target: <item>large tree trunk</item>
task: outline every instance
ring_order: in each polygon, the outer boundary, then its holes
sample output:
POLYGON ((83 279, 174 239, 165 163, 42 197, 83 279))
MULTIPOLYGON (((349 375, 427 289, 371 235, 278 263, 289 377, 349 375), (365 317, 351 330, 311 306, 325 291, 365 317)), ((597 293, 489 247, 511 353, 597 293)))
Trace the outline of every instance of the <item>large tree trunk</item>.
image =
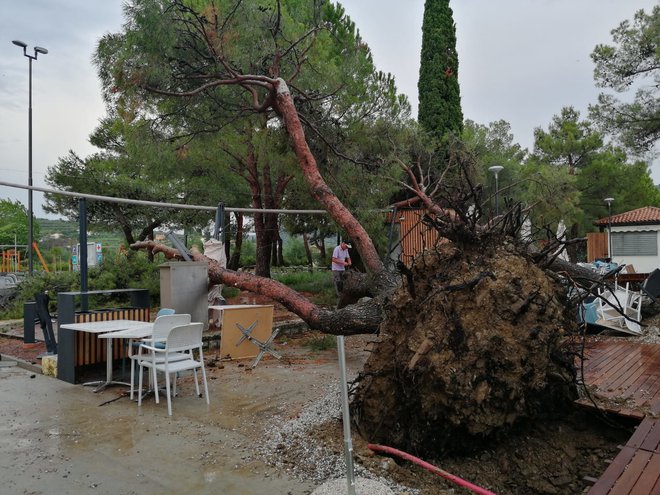
MULTIPOLYGON (((348 209, 339 200, 327 184, 319 172, 316 160, 308 146, 302 126, 287 86, 284 80, 278 79, 276 83, 276 94, 273 106, 284 122, 300 167, 306 180, 309 185, 312 196, 323 206, 342 229, 349 234, 355 247, 361 254, 367 271, 374 276, 374 283, 380 283, 381 275, 384 275, 385 268, 372 241, 364 228, 348 209)), ((387 284, 385 276, 382 283, 387 284)))
POLYGON ((306 256, 310 270, 313 266, 313 260, 312 255, 309 244, 309 239, 307 234, 303 233, 302 235, 303 239, 303 243, 306 256))
POLYGON ((243 217, 242 213, 237 212, 235 214, 237 229, 236 227, 235 246, 234 251, 228 259, 227 268, 234 271, 238 270, 240 266, 240 262, 243 239, 243 235, 244 231, 243 226, 243 217))
MULTIPOLYGON (((338 335, 352 335, 376 332, 383 319, 383 306, 387 295, 396 285, 397 277, 390 275, 390 291, 382 291, 377 294, 371 290, 372 284, 370 278, 356 272, 351 272, 352 276, 347 289, 352 295, 353 300, 357 301, 362 295, 376 295, 372 299, 362 304, 349 306, 340 310, 327 310, 316 305, 302 295, 277 281, 248 273, 223 268, 215 261, 198 252, 191 252, 193 261, 203 261, 209 263, 209 284, 222 284, 261 294, 279 302, 289 310, 302 318, 311 328, 320 330, 326 333, 338 335)), ((176 249, 151 241, 143 241, 132 244, 132 249, 144 249, 154 254, 163 253, 167 259, 182 259, 176 249)))

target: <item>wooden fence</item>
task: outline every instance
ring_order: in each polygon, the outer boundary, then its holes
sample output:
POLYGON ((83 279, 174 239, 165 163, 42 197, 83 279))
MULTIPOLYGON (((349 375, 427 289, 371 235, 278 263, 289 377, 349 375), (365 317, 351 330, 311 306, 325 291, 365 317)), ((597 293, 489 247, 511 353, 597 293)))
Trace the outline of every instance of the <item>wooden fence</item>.
MULTIPOLYGON (((97 364, 106 362, 106 352, 108 339, 99 338, 96 334, 85 332, 75 332, 75 358, 74 362, 76 367, 80 366, 97 364)), ((75 318, 75 323, 117 320, 134 320, 150 322, 150 312, 149 308, 121 308, 104 310, 76 313, 75 318)), ((126 346, 121 344, 126 342, 126 340, 114 339, 113 348, 113 360, 120 359, 126 357, 126 346)))
POLYGON ((608 258, 608 237, 607 232, 593 232, 587 234, 587 262, 591 263, 597 259, 601 259, 608 258))
POLYGON ((401 251, 400 259, 406 266, 410 267, 416 255, 435 245, 438 238, 437 230, 422 223, 422 218, 426 211, 423 209, 412 209, 410 210, 401 210, 397 212, 395 222, 399 224, 401 251))

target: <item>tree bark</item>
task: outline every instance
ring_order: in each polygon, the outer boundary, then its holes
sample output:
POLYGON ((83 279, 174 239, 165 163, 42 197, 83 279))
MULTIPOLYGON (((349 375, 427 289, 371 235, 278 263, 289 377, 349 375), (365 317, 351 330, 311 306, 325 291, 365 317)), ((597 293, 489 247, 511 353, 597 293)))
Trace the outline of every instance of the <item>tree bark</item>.
POLYGON ((313 266, 313 261, 312 254, 310 249, 308 237, 307 233, 303 233, 303 242, 307 260, 308 261, 308 265, 311 269, 313 266))
POLYGON ((380 274, 386 270, 374 245, 365 229, 345 206, 340 201, 327 184, 319 172, 316 160, 308 146, 302 125, 294 105, 292 97, 284 80, 280 78, 276 82, 276 94, 273 106, 285 125, 304 177, 309 185, 312 196, 324 207, 341 228, 350 235, 352 241, 361 254, 366 270, 373 274, 380 274))
MULTIPOLYGON (((380 295, 364 303, 353 305, 337 310, 327 310, 319 307, 294 290, 274 280, 262 277, 246 272, 239 272, 223 268, 215 261, 198 252, 191 252, 192 261, 208 262, 209 268, 209 284, 223 284, 263 295, 279 302, 289 310, 302 318, 311 328, 335 335, 352 335, 376 332, 384 317, 383 309, 384 295, 380 295)), ((181 259, 180 255, 176 249, 151 241, 143 241, 132 244, 132 249, 145 249, 154 254, 163 253, 167 259, 181 259)), ((356 282, 354 287, 360 287, 362 291, 369 283, 356 282)), ((366 278, 356 273, 356 280, 366 278)))
POLYGON ((240 266, 240 260, 242 247, 243 237, 243 217, 242 213, 235 213, 236 221, 237 225, 235 241, 235 247, 233 252, 229 258, 228 256, 228 262, 227 267, 232 270, 237 270, 240 266))

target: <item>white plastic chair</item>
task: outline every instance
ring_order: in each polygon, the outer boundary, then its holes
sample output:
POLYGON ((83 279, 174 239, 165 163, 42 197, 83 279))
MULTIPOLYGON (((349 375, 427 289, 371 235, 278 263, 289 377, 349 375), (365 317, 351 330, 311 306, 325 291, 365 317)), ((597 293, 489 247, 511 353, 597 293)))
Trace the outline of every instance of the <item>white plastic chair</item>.
POLYGON ((617 285, 614 291, 608 290, 603 291, 598 299, 599 304, 598 309, 598 313, 601 319, 607 323, 622 329, 627 329, 630 333, 637 334, 641 334, 641 327, 639 323, 641 320, 641 315, 642 297, 641 293, 635 292, 630 290, 627 283, 625 289, 617 285))
MULTIPOLYGON (((188 370, 193 370, 197 396, 200 396, 197 370, 201 369, 205 395, 206 403, 210 404, 204 363, 202 335, 203 329, 203 323, 191 323, 186 325, 178 326, 171 329, 165 341, 165 345, 163 349, 154 346, 142 345, 144 349, 148 350, 149 354, 139 362, 139 366, 149 368, 153 371, 153 379, 156 403, 160 403, 157 382, 157 371, 165 374, 168 414, 172 416, 171 395, 176 393, 176 377, 178 373, 188 370), (186 355, 186 359, 172 361, 171 356, 186 355), (194 356, 195 351, 198 356, 197 360, 194 356)), ((142 392, 142 382, 143 374, 141 369, 139 377, 139 387, 138 406, 141 406, 142 392)))
POLYGON ((629 291, 627 284, 625 289, 616 286, 614 292, 608 289, 600 293, 599 302, 599 312, 600 318, 608 322, 618 323, 622 323, 625 318, 621 313, 628 307, 629 291))
MULTIPOLYGON (((153 324, 152 334, 150 338, 144 339, 138 342, 137 353, 131 354, 131 380, 130 399, 133 400, 135 377, 135 368, 139 366, 139 362, 146 357, 148 357, 143 348, 144 345, 152 345, 158 347, 164 347, 163 343, 172 328, 191 323, 191 314, 169 314, 156 317, 153 324)), ((182 354, 170 356, 171 361, 178 359, 185 359, 188 357, 182 354)))

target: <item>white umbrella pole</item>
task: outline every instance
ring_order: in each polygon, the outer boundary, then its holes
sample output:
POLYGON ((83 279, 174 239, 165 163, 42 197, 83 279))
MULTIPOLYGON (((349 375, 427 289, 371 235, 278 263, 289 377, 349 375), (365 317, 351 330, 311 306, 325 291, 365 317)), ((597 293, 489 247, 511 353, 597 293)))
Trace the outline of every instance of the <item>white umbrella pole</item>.
POLYGON ((356 495, 355 488, 355 483, 353 459, 353 449, 351 435, 349 405, 346 372, 346 365, 344 345, 344 336, 337 336, 337 343, 340 373, 340 384, 343 422, 344 440, 344 446, 348 495, 356 495))

